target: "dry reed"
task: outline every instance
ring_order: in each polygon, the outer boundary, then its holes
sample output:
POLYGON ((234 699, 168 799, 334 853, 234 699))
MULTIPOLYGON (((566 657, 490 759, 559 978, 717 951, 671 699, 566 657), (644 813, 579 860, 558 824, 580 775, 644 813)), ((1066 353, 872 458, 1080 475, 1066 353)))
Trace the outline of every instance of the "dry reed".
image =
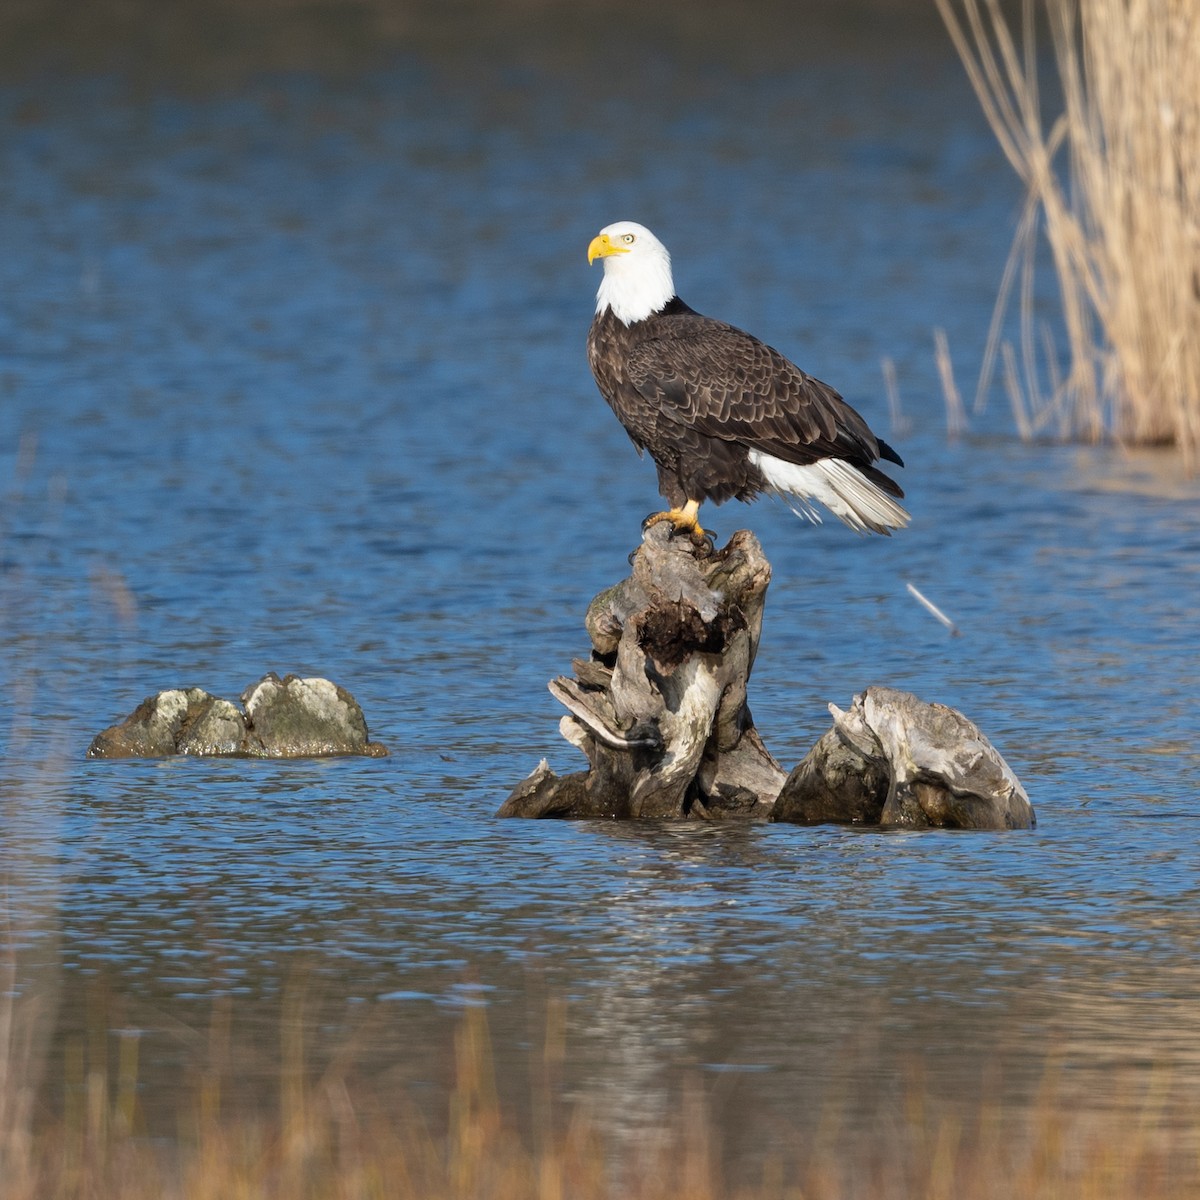
POLYGON ((4 1200, 478 1200, 851 1200, 887 1200, 915 1196, 961 1200, 1042 1200, 1069 1195, 1080 1200, 1182 1200, 1200 1183, 1194 1140, 1186 1130, 1165 1128, 1156 1095, 1143 1100, 1144 1118, 1086 1117, 1067 1103, 1054 1071, 1048 1070, 1042 1095, 1018 1118, 985 1100, 977 1106, 936 1102, 916 1078, 904 1102, 870 1139, 851 1133, 835 1111, 822 1120, 822 1131, 763 1162, 760 1179, 734 1186, 722 1179, 720 1131, 714 1127, 699 1084, 687 1085, 663 1123, 634 1145, 616 1145, 579 1105, 569 1108, 549 1093, 563 1053, 562 1021, 550 1014, 542 1069, 546 1094, 534 1100, 535 1129, 530 1137, 499 1098, 484 1011, 468 1009, 454 1039, 454 1083, 444 1129, 434 1134, 415 1110, 360 1090, 341 1070, 314 1071, 302 1043, 303 996, 282 1019, 278 1110, 256 1117, 221 1112, 210 1077, 194 1096, 195 1108, 170 1141, 146 1136, 134 1099, 136 1063, 118 1056, 115 1066, 83 1045, 72 1067, 80 1098, 55 1120, 30 1127, 28 1113, 8 1108, 0 1137, 4 1200))
POLYGON ((1193 0, 1036 0, 1023 0, 1020 36, 1015 35, 998 0, 935 0, 998 142, 1027 188, 1027 200, 1001 284, 978 389, 982 398, 994 373, 1002 323, 1015 287, 1020 289, 1021 357, 1009 348, 1003 354, 1005 380, 1023 434, 1052 430, 1061 437, 1174 445, 1193 466, 1200 437, 1200 6, 1193 0), (1039 230, 1044 230, 1057 276, 1069 353, 1065 376, 1058 370, 1058 349, 1034 313, 1033 267, 1039 230), (1064 111, 1047 127, 1043 120, 1035 26, 1043 9, 1050 33, 1064 111))
POLYGON ((954 439, 966 433, 968 426, 965 410, 955 379, 947 337, 943 329, 939 328, 934 330, 935 352, 935 360, 942 387, 946 413, 947 433, 950 438, 954 439))

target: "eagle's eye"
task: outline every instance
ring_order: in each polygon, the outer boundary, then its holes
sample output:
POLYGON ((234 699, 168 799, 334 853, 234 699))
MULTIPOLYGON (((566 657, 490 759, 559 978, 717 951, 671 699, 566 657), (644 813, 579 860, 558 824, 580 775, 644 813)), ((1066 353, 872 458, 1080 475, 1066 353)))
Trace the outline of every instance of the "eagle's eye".
POLYGON ((632 245, 636 241, 636 237, 632 233, 628 233, 623 236, 622 240, 628 245, 632 245))

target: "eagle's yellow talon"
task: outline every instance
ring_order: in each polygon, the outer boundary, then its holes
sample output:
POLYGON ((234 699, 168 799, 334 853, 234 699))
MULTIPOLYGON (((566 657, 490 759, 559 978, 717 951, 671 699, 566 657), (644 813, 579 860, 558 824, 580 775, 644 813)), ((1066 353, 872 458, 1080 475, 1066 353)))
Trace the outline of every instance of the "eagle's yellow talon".
POLYGON ((711 540, 711 536, 700 525, 698 519, 699 502, 689 501, 682 509, 676 508, 650 515, 642 522, 643 532, 660 522, 667 521, 673 526, 673 534, 687 533, 698 545, 711 540))

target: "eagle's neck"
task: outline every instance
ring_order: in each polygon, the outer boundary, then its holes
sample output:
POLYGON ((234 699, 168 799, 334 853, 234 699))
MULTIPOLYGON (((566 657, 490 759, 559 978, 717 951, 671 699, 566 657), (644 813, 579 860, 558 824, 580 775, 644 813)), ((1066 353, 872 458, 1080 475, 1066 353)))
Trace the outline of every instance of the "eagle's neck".
POLYGON ((613 255, 604 259, 604 273, 597 295, 596 314, 602 314, 607 308, 619 320, 627 326, 662 310, 675 295, 669 255, 663 248, 659 254, 646 247, 646 252, 613 255))

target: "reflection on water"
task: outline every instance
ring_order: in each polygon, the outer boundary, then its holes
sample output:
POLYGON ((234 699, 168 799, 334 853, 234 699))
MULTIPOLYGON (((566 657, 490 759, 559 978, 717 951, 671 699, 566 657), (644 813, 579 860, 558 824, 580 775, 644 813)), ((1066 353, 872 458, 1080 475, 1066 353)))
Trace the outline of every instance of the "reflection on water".
POLYGON ((1019 1106, 1059 1055, 1082 1105, 1122 1104, 1102 1083, 1115 1069, 1168 1065, 1178 1094, 1194 1089, 1198 1022, 1195 689, 1197 487, 1115 487, 1127 459, 1015 445, 999 406, 977 418, 970 439, 946 443, 930 330, 942 326, 965 371, 977 362, 1018 198, 940 40, 832 41, 792 64, 731 54, 698 73, 656 41, 649 58, 563 70, 417 48, 353 72, 254 73, 206 90, 101 73, 4 84, 0 243, 0 589, 5 622, 4 863, 21 989, 57 992, 56 1063, 107 994, 109 1029, 139 1030, 145 1103, 169 1126, 169 1097, 203 1044, 214 998, 231 997, 248 1103, 276 1070, 279 1015, 290 988, 307 988, 314 1055, 360 1040, 360 1067, 438 1107, 455 1013, 486 1003, 502 1080, 520 1093, 550 1000, 567 1003, 566 1088, 632 1131, 656 1120, 685 1072, 699 1073, 736 1157, 814 1124, 830 1104, 865 1126, 915 1072, 949 1101, 988 1086, 1019 1106), (834 829, 639 828, 494 822, 494 808, 543 755, 572 768, 545 683, 583 649, 582 613, 592 594, 621 576, 655 486, 591 385, 582 349, 597 279, 583 259, 594 229, 622 215, 647 221, 670 244, 689 301, 756 330, 839 387, 887 434, 880 360, 895 361, 909 434, 899 439, 914 527, 886 542, 801 524, 780 506, 725 507, 710 518, 724 536, 750 522, 776 568, 751 701, 768 746, 790 766, 829 724, 824 706, 877 681, 957 706, 980 723, 1027 785, 1040 819, 1032 836, 881 835, 834 829), (90 736, 160 687, 196 684, 230 696, 268 669, 325 674, 352 689, 393 757, 373 762, 109 764, 82 760, 90 736), (956 621, 953 641, 904 592, 910 580, 956 621))

